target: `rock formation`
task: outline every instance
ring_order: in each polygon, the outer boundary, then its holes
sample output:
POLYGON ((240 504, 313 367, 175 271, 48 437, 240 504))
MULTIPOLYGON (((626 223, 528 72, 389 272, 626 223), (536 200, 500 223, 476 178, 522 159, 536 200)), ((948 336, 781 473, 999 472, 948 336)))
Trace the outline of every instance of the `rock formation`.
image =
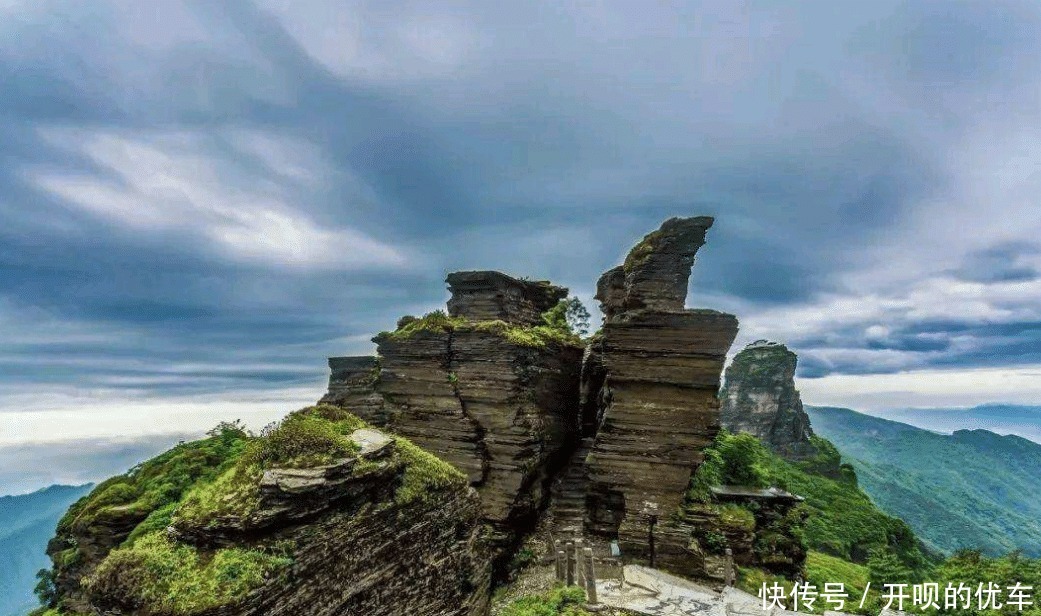
POLYGON ((758 341, 749 345, 736 355, 726 372, 725 384, 721 394, 722 406, 722 426, 732 432, 744 432, 754 435, 779 455, 790 460, 806 460, 817 453, 811 439, 813 435, 808 415, 804 411, 800 395, 794 382, 798 356, 782 344, 758 341))
MULTIPOLYGON (((695 578, 719 578, 724 546, 733 548, 736 561, 788 574, 802 566, 790 494, 747 494, 738 487, 717 495, 719 501, 752 503, 746 515, 726 517, 722 502, 689 499, 690 482, 720 427, 719 377, 738 326, 736 317, 712 310, 684 308, 689 274, 712 218, 671 218, 635 246, 623 262, 600 277, 596 293, 606 317, 602 329, 586 343, 559 322, 567 288, 484 270, 448 274, 448 310, 398 320, 396 329, 376 335, 377 356, 330 357, 329 389, 318 406, 298 411, 257 437, 227 424, 202 441, 182 444, 127 474, 103 483, 68 513, 50 547, 57 600, 64 614, 98 613, 196 616, 323 615, 328 614, 486 616, 492 579, 549 504, 555 537, 584 535, 600 554, 620 552, 623 562, 645 563, 695 578)), ((735 372, 733 400, 761 399, 773 385, 756 382, 739 388, 735 372)))
POLYGON ((329 614, 482 616, 487 613, 491 568, 483 536, 479 498, 459 472, 409 443, 370 429, 336 407, 319 406, 292 414, 277 429, 257 439, 224 434, 183 446, 144 464, 137 473, 101 485, 71 511, 50 548, 58 582, 58 603, 63 614, 111 613, 116 614, 235 616, 329 614), (224 461, 184 486, 179 496, 170 494, 171 483, 150 494, 150 479, 172 478, 205 452, 223 451, 224 461), (129 523, 113 525, 102 521, 117 518, 129 523))
POLYGON ((567 289, 553 285, 546 281, 522 281, 496 271, 462 271, 448 274, 446 281, 452 296, 448 303, 449 314, 454 317, 461 317, 475 321, 486 321, 499 320, 520 325, 535 326, 543 324, 542 314, 567 296, 567 289))
POLYGON ((332 357, 328 359, 330 374, 328 392, 318 403, 336 405, 347 409, 370 424, 379 427, 385 426, 388 420, 382 396, 375 391, 375 385, 379 376, 379 363, 375 356, 352 356, 350 357, 332 357))
POLYGON ((365 419, 404 436, 461 469, 480 493, 484 516, 496 532, 498 545, 508 545, 522 530, 529 527, 547 498, 548 479, 577 441, 579 372, 582 349, 579 339, 550 330, 543 324, 542 314, 566 296, 568 290, 543 282, 522 281, 498 272, 456 272, 446 277, 452 296, 448 303, 451 316, 435 313, 421 319, 403 318, 397 330, 377 336, 379 367, 368 379, 366 369, 377 365, 374 358, 333 358, 329 394, 323 399, 356 410, 365 419))
POLYGON ((713 219, 701 217, 667 220, 659 230, 648 235, 629 253, 624 265, 605 272, 598 284, 598 294, 606 319, 588 354, 583 391, 584 413, 596 413, 596 420, 583 420, 597 429, 588 464, 589 530, 619 540, 623 555, 632 560, 652 562, 667 544, 676 543, 678 551, 690 551, 691 561, 684 568, 693 573, 703 566, 699 552, 682 547, 690 542, 671 530, 670 523, 682 503, 685 490, 702 459, 702 452, 713 440, 719 428, 718 385, 726 355, 739 327, 734 316, 710 310, 684 310, 690 268, 713 219))

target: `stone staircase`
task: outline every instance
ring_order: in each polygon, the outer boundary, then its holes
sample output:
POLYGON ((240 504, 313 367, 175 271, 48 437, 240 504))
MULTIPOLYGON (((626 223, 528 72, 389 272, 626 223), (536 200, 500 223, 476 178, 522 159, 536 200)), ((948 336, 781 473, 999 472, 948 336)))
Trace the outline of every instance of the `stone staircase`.
POLYGON ((550 508, 553 524, 552 531, 555 538, 562 541, 579 538, 584 535, 585 501, 588 479, 588 471, 586 465, 586 458, 593 446, 593 438, 584 438, 570 459, 564 472, 554 483, 551 489, 551 504, 550 508))

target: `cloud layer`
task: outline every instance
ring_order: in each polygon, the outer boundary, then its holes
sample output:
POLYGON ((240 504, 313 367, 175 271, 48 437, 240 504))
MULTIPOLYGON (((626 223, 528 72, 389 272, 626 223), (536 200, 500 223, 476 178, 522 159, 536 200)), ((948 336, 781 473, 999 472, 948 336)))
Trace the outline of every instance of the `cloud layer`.
POLYGON ((832 404, 856 382, 851 400, 893 405, 954 403, 934 385, 963 374, 958 404, 1034 396, 991 385, 995 374, 1028 374, 1041 365, 1041 173, 1041 48, 1041 11, 1031 2, 732 3, 671 6, 619 1, 562 7, 557 3, 461 3, 224 2, 45 1, 0 3, 0 340, 0 402, 5 413, 64 412, 52 400, 90 396, 101 407, 145 413, 149 404, 194 404, 207 397, 285 399, 284 392, 320 387, 326 355, 367 351, 372 333, 444 302, 443 273, 458 268, 496 268, 564 283, 589 301, 597 274, 619 261, 626 248, 670 215, 712 214, 718 219, 696 267, 688 304, 733 310, 742 320, 741 343, 765 336, 787 342, 800 353, 804 388, 832 404))

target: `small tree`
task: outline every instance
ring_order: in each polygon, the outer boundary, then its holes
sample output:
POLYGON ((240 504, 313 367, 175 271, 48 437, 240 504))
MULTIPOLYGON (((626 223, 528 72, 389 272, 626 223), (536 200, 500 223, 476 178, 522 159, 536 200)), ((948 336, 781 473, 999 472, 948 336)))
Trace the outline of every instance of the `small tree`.
POLYGON ((579 336, 588 334, 590 315, 580 300, 576 296, 561 301, 543 314, 543 319, 546 325, 559 330, 573 333, 579 336))
POLYGON ((590 324, 590 314, 578 297, 572 296, 566 300, 566 306, 565 313, 567 324, 572 331, 580 336, 584 336, 588 333, 590 324))
POLYGON ((36 574, 37 583, 34 589, 34 592, 38 598, 41 605, 48 607, 54 607, 57 597, 53 571, 50 569, 40 569, 36 574))

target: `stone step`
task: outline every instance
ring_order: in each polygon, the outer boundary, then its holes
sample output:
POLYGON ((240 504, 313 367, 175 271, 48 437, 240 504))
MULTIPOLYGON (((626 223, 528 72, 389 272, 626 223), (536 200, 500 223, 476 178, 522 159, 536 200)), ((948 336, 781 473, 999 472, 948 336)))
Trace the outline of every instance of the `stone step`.
POLYGON ((593 438, 587 438, 582 440, 572 455, 565 469, 551 487, 553 527, 555 535, 580 537, 583 533, 585 521, 585 503, 588 472, 585 461, 593 447, 593 438))

